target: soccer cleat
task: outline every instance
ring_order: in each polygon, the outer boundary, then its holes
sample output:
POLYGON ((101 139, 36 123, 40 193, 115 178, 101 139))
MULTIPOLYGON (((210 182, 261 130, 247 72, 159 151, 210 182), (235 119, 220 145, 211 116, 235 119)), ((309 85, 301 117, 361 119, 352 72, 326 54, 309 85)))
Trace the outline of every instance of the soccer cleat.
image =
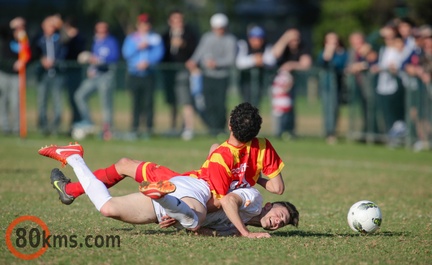
POLYGON ((47 146, 40 148, 38 152, 41 155, 52 158, 61 162, 64 167, 67 163, 66 159, 70 156, 76 154, 81 155, 79 156, 83 157, 84 151, 81 145, 76 142, 75 143, 71 143, 67 146, 59 146, 55 145, 47 146))
POLYGON ((51 175, 50 179, 54 189, 56 189, 59 195, 59 198, 62 203, 66 205, 70 205, 74 200, 74 197, 67 194, 66 195, 65 188, 66 184, 70 183, 71 180, 66 177, 58 168, 54 168, 51 173, 51 175))
POLYGON ((176 190, 176 186, 171 182, 167 180, 163 180, 165 181, 154 182, 150 182, 144 181, 140 184, 139 188, 140 192, 149 197, 153 199, 159 199, 163 197, 167 194, 174 192, 176 190))

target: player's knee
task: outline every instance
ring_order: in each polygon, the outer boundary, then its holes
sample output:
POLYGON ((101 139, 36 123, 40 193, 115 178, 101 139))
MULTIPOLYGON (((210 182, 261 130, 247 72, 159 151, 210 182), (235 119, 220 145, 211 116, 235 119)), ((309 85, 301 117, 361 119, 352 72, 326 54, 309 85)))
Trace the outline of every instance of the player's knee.
POLYGON ((133 160, 129 158, 124 157, 120 159, 114 164, 117 166, 121 167, 126 166, 132 162, 133 160))
POLYGON ((120 159, 115 163, 115 167, 118 173, 121 174, 125 174, 125 169, 127 169, 133 161, 133 160, 129 158, 124 157, 120 159))
POLYGON ((115 217, 116 215, 116 211, 112 204, 108 201, 101 207, 100 212, 103 216, 108 217, 115 217))

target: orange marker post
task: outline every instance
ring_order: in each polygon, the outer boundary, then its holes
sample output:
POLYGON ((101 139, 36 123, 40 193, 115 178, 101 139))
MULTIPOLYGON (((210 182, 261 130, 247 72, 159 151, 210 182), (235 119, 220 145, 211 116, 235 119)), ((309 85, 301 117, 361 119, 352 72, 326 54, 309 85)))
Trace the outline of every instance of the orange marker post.
POLYGON ((29 60, 31 55, 29 43, 27 35, 25 31, 21 30, 18 35, 20 48, 19 50, 18 59, 22 64, 20 65, 18 73, 19 75, 19 97, 20 103, 19 101, 20 109, 20 138, 27 138, 27 132, 26 101, 26 65, 29 60))

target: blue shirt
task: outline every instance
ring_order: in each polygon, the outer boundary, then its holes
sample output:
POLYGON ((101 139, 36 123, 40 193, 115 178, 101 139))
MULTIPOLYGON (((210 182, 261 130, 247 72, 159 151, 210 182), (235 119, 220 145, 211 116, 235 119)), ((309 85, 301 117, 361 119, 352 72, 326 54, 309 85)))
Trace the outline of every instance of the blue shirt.
POLYGON ((343 72, 344 69, 346 65, 348 58, 348 53, 344 50, 340 51, 335 51, 334 55, 330 61, 324 61, 323 56, 323 51, 319 53, 318 61, 318 65, 324 67, 330 67, 334 69, 339 73, 343 72))
POLYGON ((158 63, 162 60, 164 53, 164 47, 161 36, 159 34, 152 32, 146 34, 142 34, 135 32, 128 35, 125 40, 123 44, 122 51, 123 56, 126 60, 129 74, 137 76, 144 76, 148 74, 150 70, 150 68, 158 63), (146 62, 150 65, 147 69, 142 70, 138 70, 137 65, 142 62, 146 62), (144 49, 138 49, 139 44, 144 41, 149 45, 144 49))
POLYGON ((120 56, 118 43, 117 41, 114 37, 109 35, 105 38, 101 39, 95 39, 92 48, 92 54, 97 57, 102 64, 108 64, 117 62, 120 56))

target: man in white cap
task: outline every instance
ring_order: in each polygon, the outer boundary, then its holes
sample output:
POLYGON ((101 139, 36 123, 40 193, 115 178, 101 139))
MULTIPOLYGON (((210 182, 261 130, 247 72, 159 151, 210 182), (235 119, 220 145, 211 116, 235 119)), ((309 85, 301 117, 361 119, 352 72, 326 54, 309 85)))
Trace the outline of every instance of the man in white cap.
POLYGON ((228 20, 227 16, 218 12, 212 16, 210 20, 212 31, 204 34, 200 40, 197 48, 191 58, 186 63, 186 67, 193 73, 197 68, 201 68, 203 75, 203 91, 205 106, 203 118, 210 131, 211 134, 216 135, 225 131, 225 127, 227 123, 226 118, 226 95, 229 84, 230 68, 234 65, 236 52, 236 40, 235 36, 227 32, 228 20))

